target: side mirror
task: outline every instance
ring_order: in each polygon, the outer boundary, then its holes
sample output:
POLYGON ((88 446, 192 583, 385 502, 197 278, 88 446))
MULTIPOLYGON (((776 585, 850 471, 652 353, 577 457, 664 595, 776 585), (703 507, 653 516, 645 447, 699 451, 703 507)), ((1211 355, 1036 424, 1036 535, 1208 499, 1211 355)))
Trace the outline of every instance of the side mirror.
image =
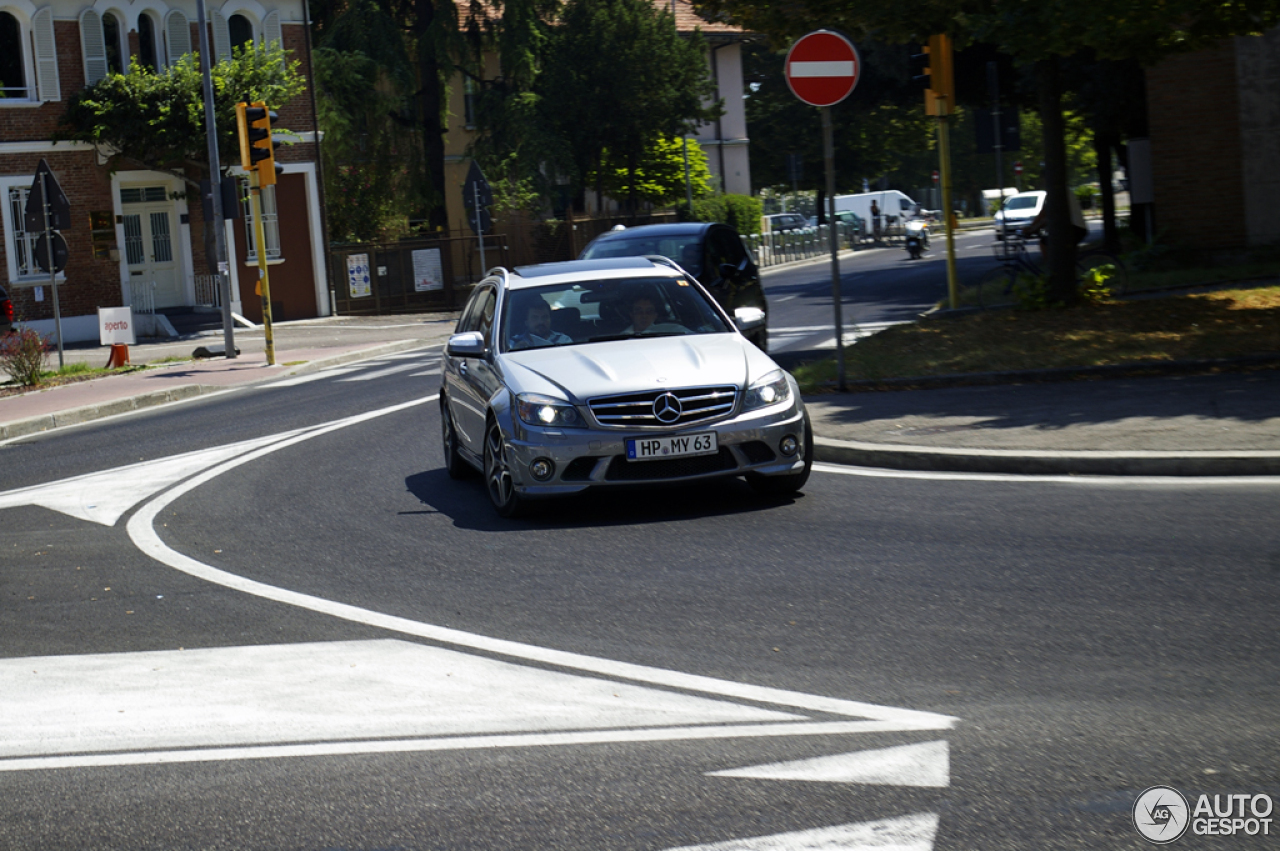
POLYGON ((734 322, 739 331, 746 333, 764 326, 767 318, 765 311, 756 307, 738 307, 733 311, 734 322))
POLYGON ((446 348, 446 352, 449 356, 458 357, 483 357, 486 349, 483 335, 478 332, 466 332, 453 335, 449 338, 446 348))
POLYGON ((719 276, 721 280, 730 281, 736 278, 739 270, 738 266, 728 263, 723 263, 718 268, 719 276))

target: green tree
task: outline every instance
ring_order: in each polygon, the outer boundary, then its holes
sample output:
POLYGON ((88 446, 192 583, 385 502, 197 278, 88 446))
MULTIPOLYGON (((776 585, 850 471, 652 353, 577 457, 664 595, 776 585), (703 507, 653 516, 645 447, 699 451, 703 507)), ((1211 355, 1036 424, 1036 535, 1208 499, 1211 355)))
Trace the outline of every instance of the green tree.
MULTIPOLYGON (((655 206, 670 206, 686 199, 686 151, 688 156, 689 187, 695 199, 704 197, 712 193, 711 176, 706 155, 701 146, 689 137, 670 138, 664 137, 655 140, 643 153, 634 171, 624 167, 614 167, 596 181, 603 191, 611 197, 632 199, 655 206)), ((614 162, 606 150, 605 163, 614 162)))
MULTIPOLYGON (((134 61, 126 74, 112 74, 72 95, 61 118, 55 138, 89 143, 107 157, 112 170, 126 164, 176 175, 198 191, 200 179, 209 177, 202 74, 197 53, 191 53, 158 74, 134 61)), ((236 48, 231 60, 220 62, 211 68, 220 161, 224 169, 240 162, 234 105, 241 101, 264 101, 273 107, 282 105, 303 91, 305 86, 297 60, 290 62, 278 44, 265 48, 236 48)))
POLYGON ((415 131, 392 117, 404 102, 382 78, 378 64, 362 53, 320 48, 314 52, 315 83, 322 96, 317 98, 318 120, 326 135, 321 149, 325 182, 330 238, 334 243, 392 239, 407 229, 408 219, 424 205, 417 176, 422 174, 421 151, 415 131))
POLYGON ((567 0, 559 24, 550 31, 545 63, 536 85, 541 118, 563 147, 572 183, 580 193, 593 177, 597 194, 603 194, 608 176, 624 170, 632 209, 639 200, 637 175, 648 152, 655 150, 660 139, 683 136, 699 123, 712 120, 721 114, 720 103, 709 103, 714 91, 700 34, 688 39, 679 34, 669 11, 656 9, 651 0, 567 0))
POLYGON ((1174 53, 1195 49, 1227 36, 1259 33, 1280 21, 1280 5, 1273 0, 1046 0, 1036 3, 1012 3, 995 0, 935 0, 922 4, 896 4, 873 0, 791 0, 785 4, 765 0, 693 0, 699 11, 768 34, 778 45, 819 27, 842 29, 857 39, 874 36, 893 42, 917 42, 934 33, 950 33, 961 45, 973 41, 988 43, 1033 68, 1038 111, 1044 126, 1043 152, 1051 249, 1049 258, 1050 300, 1075 302, 1074 252, 1067 195, 1068 171, 1062 59, 1088 52, 1100 60, 1131 60, 1146 66, 1174 53))

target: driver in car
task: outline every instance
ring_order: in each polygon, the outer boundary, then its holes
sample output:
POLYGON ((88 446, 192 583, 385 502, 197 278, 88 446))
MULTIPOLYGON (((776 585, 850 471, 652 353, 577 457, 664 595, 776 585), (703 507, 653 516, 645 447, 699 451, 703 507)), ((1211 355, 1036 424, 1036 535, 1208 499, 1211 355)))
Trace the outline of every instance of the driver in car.
POLYGON ((536 298, 526 304, 522 331, 511 338, 511 350, 574 343, 573 338, 565 334, 551 329, 551 308, 542 298, 536 298))
POLYGON ((666 321, 658 322, 658 309, 654 299, 650 296, 642 295, 632 301, 630 309, 630 316, 633 323, 621 333, 634 335, 671 333, 680 334, 690 333, 688 328, 680 324, 666 321))

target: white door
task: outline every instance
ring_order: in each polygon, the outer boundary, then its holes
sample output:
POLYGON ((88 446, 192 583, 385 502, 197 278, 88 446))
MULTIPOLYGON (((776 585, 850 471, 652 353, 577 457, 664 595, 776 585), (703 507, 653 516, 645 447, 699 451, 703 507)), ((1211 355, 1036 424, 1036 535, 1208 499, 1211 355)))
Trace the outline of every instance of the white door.
MULTIPOLYGON (((174 247, 174 205, 166 200, 160 203, 123 203, 123 220, 125 235, 125 254, 131 286, 141 284, 152 290, 155 308, 182 306, 186 305, 174 247)), ((136 197, 137 190, 123 190, 122 199, 136 197)), ((148 188, 144 197, 154 198, 158 194, 163 197, 163 189, 158 193, 148 188)))

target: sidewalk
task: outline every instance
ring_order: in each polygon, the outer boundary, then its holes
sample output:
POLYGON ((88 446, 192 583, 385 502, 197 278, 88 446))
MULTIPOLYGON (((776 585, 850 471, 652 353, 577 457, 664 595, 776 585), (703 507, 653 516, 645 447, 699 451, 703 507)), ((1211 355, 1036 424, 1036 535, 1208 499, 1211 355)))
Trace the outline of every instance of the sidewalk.
MULTIPOLYGON (((1280 369, 1243 373, 955 387, 900 391, 817 395, 806 398, 816 437, 815 459, 822 462, 902 469, 1027 474, 1191 476, 1220 475, 1280 475, 1280 369)), ((0 399, 0 441, 219 390, 300 374, 394 352, 442 344, 455 325, 454 314, 342 317, 275 325, 276 366, 266 366, 262 331, 235 331, 240 357, 190 360, 0 399)), ((129 347, 134 365, 189 357, 197 347, 223 343, 219 332, 129 347)), ((107 362, 110 347, 80 346, 64 351, 65 362, 84 361, 100 367, 107 362)))

